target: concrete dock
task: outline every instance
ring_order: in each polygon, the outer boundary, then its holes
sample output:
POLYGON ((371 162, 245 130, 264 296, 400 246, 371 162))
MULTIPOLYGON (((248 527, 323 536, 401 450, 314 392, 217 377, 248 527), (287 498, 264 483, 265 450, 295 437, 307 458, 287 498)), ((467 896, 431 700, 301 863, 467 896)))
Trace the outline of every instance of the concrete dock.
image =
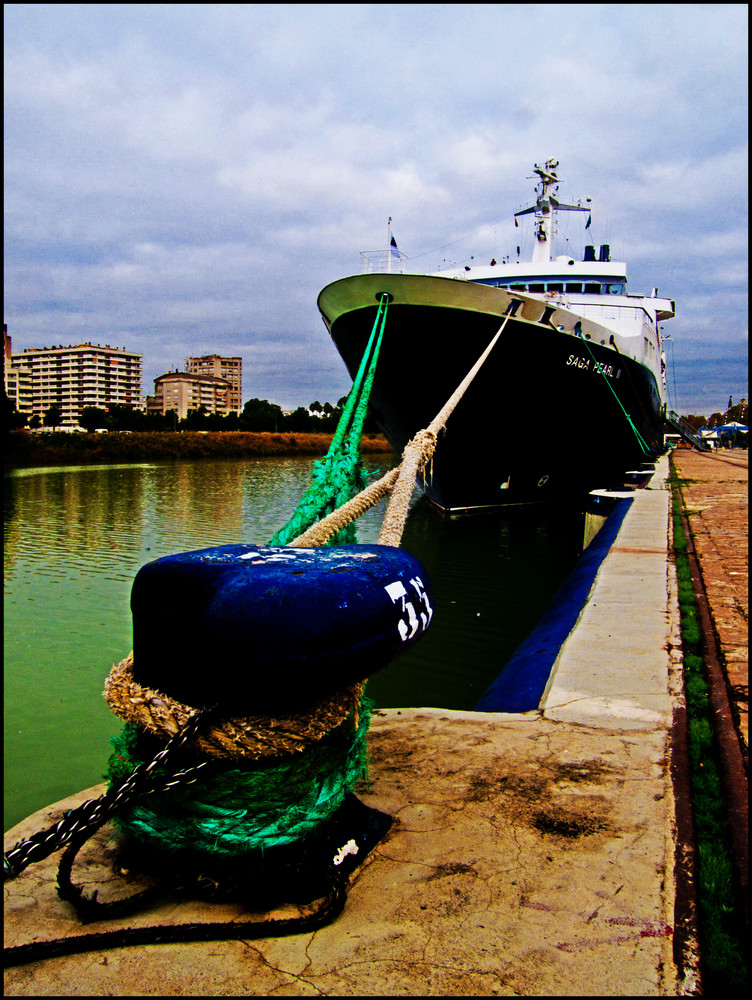
MULTIPOLYGON (((314 932, 286 937, 110 948, 28 963, 6 970, 5 989, 9 996, 193 995, 478 996, 670 996, 696 993, 698 964, 693 929, 677 907, 677 872, 681 872, 683 846, 678 839, 672 774, 672 724, 682 700, 679 622, 670 541, 668 458, 662 458, 648 487, 636 492, 615 541, 600 568, 577 625, 562 646, 540 710, 521 714, 455 712, 425 708, 379 711, 373 717, 369 739, 371 786, 358 797, 395 818, 391 829, 352 878, 345 910, 334 922, 314 932)), ((6 883, 6 946, 139 926, 144 927, 249 919, 240 906, 201 903, 156 905, 132 918, 82 925, 55 893, 57 855, 6 883)), ((34 815, 6 834, 6 849, 102 789, 97 786, 34 815)), ((107 828, 95 836, 87 889, 107 881, 107 828)))

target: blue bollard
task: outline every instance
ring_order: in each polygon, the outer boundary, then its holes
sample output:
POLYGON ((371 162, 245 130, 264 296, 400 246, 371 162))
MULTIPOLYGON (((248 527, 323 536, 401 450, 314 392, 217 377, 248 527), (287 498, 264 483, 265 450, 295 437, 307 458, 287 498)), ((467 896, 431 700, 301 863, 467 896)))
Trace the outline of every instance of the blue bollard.
POLYGON ((134 581, 131 597, 133 621, 133 679, 195 708, 215 704, 237 715, 297 711, 382 669, 417 642, 429 625, 433 611, 433 592, 421 562, 402 549, 375 544, 307 549, 236 544, 165 556, 142 567, 134 581))

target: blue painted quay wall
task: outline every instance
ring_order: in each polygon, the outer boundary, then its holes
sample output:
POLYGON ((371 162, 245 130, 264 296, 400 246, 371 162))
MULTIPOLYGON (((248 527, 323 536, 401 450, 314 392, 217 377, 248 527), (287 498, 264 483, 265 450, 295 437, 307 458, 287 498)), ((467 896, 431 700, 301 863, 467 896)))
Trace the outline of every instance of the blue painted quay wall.
POLYGON ((600 530, 581 556, 572 572, 555 595, 548 609, 539 623, 517 650, 475 706, 475 711, 496 712, 528 712, 538 708, 551 672, 562 645, 573 629, 586 602, 600 567, 618 534, 625 516, 632 503, 632 499, 619 499, 600 530))

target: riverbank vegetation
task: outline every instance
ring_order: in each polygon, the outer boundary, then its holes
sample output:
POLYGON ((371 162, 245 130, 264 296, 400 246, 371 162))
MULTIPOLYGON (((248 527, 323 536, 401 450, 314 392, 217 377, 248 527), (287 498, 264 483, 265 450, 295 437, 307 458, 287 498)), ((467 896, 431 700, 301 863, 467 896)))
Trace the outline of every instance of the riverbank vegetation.
MULTIPOLYGON (((5 436, 4 467, 23 467, 174 460, 192 460, 206 458, 247 458, 257 456, 305 455, 320 457, 326 453, 332 438, 332 433, 252 432, 212 432, 188 431, 83 433, 53 432, 34 433, 26 430, 12 430, 5 436)), ((384 438, 378 435, 366 435, 361 442, 361 452, 366 453, 390 452, 390 447, 384 438)))
MULTIPOLYGON (((286 412, 278 405, 263 399, 254 398, 247 401, 240 412, 210 413, 204 405, 188 412, 185 418, 179 419, 176 411, 170 410, 164 413, 148 412, 127 405, 113 403, 104 408, 88 406, 79 411, 77 431, 127 431, 150 432, 172 431, 251 432, 334 433, 348 397, 343 397, 335 404, 316 400, 307 407, 299 407, 291 412, 286 412)), ((60 406, 53 404, 42 415, 36 414, 29 416, 16 410, 12 401, 4 394, 3 403, 5 429, 56 430, 64 419, 60 406)), ((367 415, 363 429, 366 434, 379 432, 372 417, 367 415)))
MULTIPOLYGON (((346 396, 334 404, 316 401, 289 413, 267 400, 250 399, 240 413, 220 414, 208 413, 204 407, 189 411, 185 419, 179 420, 173 410, 164 414, 150 413, 116 404, 104 409, 85 407, 80 414, 80 428, 60 430, 61 413, 57 406, 51 406, 42 419, 34 416, 28 424, 26 415, 18 413, 5 396, 4 466, 18 467, 212 458, 245 458, 254 456, 308 455, 319 458, 326 453, 343 411, 346 396)), ((391 452, 391 447, 368 417, 361 442, 362 453, 391 452)))

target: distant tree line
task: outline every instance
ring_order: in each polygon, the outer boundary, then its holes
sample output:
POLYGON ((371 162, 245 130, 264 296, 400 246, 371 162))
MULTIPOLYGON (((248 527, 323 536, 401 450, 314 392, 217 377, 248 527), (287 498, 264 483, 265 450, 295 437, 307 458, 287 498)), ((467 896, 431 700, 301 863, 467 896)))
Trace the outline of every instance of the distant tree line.
POLYGON ((730 397, 727 411, 713 413, 709 418, 702 415, 689 414, 682 417, 695 431, 705 428, 711 429, 735 422, 748 425, 748 405, 745 399, 734 405, 730 397))
MULTIPOLYGON (((256 397, 246 402, 240 414, 234 412, 224 415, 208 412, 204 406, 189 411, 185 419, 180 420, 173 409, 163 414, 148 413, 119 404, 112 404, 106 408, 86 407, 82 410, 79 419, 80 426, 90 432, 101 430, 116 431, 172 431, 187 430, 273 432, 334 433, 347 397, 343 397, 335 404, 316 400, 307 407, 300 407, 287 415, 279 405, 256 397)), ((41 419, 37 413, 31 417, 16 411, 11 400, 3 392, 5 428, 54 429, 61 425, 62 413, 57 405, 50 406, 41 419)), ((695 431, 703 428, 713 428, 734 422, 748 424, 748 405, 745 399, 734 405, 730 399, 727 411, 713 413, 709 418, 702 415, 689 414, 682 417, 695 431)), ((369 414, 364 427, 365 433, 378 433, 378 426, 369 414)))
MULTIPOLYGON (((221 431, 328 433, 333 433, 341 416, 347 397, 343 397, 335 404, 315 400, 308 408, 300 407, 287 415, 279 405, 257 398, 247 401, 240 414, 234 412, 224 415, 208 412, 205 406, 189 411, 185 419, 178 419, 177 411, 171 410, 163 414, 148 413, 119 404, 112 404, 106 408, 86 407, 80 412, 79 425, 88 432, 103 431, 221 431)), ((15 410, 11 401, 5 395, 5 428, 10 429, 38 429, 44 427, 52 430, 61 425, 62 413, 57 405, 51 406, 41 419, 37 413, 30 418, 15 410)), ((364 428, 366 433, 378 433, 378 427, 369 415, 364 428)))

